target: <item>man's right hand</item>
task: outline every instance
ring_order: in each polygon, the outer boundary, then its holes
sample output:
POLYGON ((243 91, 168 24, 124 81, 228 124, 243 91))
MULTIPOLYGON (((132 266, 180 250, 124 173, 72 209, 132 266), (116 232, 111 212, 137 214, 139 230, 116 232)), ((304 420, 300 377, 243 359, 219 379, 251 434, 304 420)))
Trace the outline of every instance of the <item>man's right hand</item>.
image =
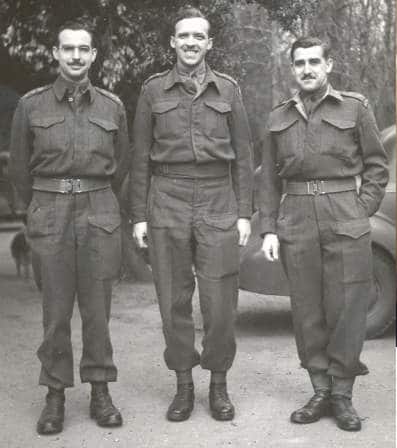
POLYGON ((278 260, 279 258, 279 243, 278 236, 275 234, 271 233, 267 233, 264 237, 263 243, 262 246, 262 250, 264 253, 267 260, 272 262, 278 260))
POLYGON ((147 235, 147 222, 141 222, 134 224, 132 233, 133 237, 139 248, 147 248, 147 241, 146 243, 147 235))

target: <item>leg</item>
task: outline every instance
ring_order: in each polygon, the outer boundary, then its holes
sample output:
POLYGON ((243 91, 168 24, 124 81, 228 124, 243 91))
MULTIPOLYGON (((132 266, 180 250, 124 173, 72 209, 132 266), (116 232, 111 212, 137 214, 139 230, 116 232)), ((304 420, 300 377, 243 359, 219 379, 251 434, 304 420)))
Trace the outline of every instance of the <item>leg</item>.
POLYGON ((192 269, 192 246, 189 229, 177 227, 173 228, 156 228, 149 228, 149 248, 151 261, 162 320, 166 347, 164 354, 165 361, 169 370, 182 371, 190 370, 199 363, 200 356, 194 347, 195 333, 192 315, 192 297, 195 285, 192 269))

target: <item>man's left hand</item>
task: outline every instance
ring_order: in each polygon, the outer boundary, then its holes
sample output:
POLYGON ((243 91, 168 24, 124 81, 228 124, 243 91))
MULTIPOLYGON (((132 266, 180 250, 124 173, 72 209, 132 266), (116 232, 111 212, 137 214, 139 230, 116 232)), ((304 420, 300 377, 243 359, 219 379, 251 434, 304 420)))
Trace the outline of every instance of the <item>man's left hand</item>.
POLYGON ((244 246, 247 244, 249 237, 251 233, 251 229, 250 220, 245 218, 239 218, 237 221, 237 227, 239 234, 239 244, 240 246, 244 246))

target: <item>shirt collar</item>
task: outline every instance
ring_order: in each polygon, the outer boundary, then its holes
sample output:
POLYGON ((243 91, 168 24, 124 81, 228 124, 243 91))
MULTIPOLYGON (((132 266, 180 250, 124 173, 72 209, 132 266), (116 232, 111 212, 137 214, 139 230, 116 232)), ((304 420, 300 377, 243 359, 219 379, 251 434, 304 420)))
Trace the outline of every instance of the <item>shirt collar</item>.
MULTIPOLYGON (((56 98, 61 102, 64 98, 66 93, 71 84, 69 81, 65 80, 62 76, 58 76, 58 77, 54 83, 53 87, 55 94, 56 98)), ((91 104, 94 100, 96 92, 90 81, 89 80, 87 89, 90 99, 91 104)))
MULTIPOLYGON (((339 91, 334 89, 329 83, 328 86, 327 90, 325 94, 321 100, 322 102, 326 97, 330 96, 340 101, 343 101, 343 97, 339 91)), ((293 104, 302 104, 302 100, 299 94, 298 90, 290 99, 286 101, 286 104, 290 103, 293 104)))
MULTIPOLYGON (((183 77, 179 74, 175 65, 171 71, 167 75, 164 86, 164 90, 168 90, 172 88, 175 84, 183 82, 183 77)), ((219 92, 219 85, 217 77, 208 65, 206 65, 206 74, 204 80, 203 85, 214 83, 219 92)))

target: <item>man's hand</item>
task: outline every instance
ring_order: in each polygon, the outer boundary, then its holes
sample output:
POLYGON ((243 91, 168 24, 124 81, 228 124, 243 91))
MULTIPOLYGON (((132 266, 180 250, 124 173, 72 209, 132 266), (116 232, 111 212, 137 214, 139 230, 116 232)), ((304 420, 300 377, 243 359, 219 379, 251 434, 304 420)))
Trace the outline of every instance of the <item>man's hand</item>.
POLYGON ((278 236, 275 234, 271 233, 267 233, 264 238, 264 240, 262 246, 262 250, 264 253, 267 260, 272 262, 278 260, 279 258, 279 243, 278 236))
POLYGON ((146 248, 148 247, 146 242, 147 232, 147 222, 140 222, 133 225, 133 237, 139 248, 146 248))
POLYGON ((250 220, 245 218, 239 218, 237 222, 237 227, 239 234, 239 245, 244 247, 247 243, 251 232, 251 229, 250 220))

